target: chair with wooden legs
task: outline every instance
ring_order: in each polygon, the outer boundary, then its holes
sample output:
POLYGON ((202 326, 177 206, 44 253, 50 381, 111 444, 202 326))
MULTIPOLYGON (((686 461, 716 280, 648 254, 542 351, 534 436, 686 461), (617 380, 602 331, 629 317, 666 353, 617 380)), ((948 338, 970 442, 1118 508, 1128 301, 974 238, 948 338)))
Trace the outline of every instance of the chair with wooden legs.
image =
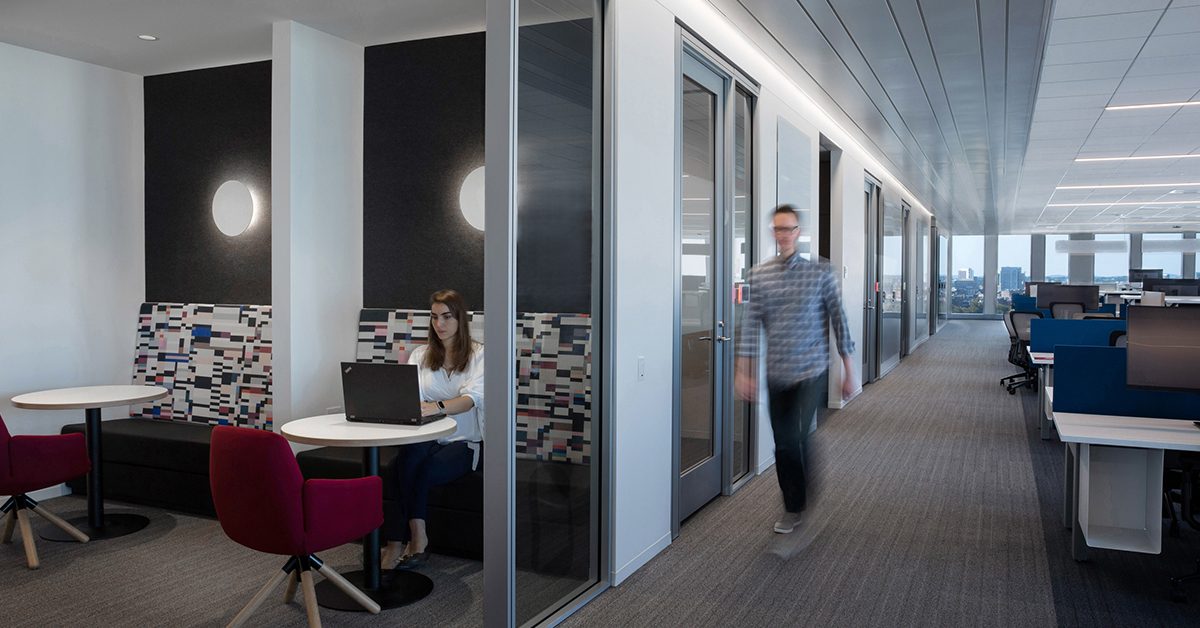
POLYGON ((86 473, 90 470, 84 436, 80 434, 33 436, 11 436, 0 417, 0 494, 12 495, 0 508, 6 520, 0 541, 6 544, 11 542, 15 528, 19 526, 29 569, 37 569, 40 564, 30 523, 30 512, 36 513, 84 544, 89 540, 87 535, 38 504, 27 493, 57 485, 86 473))
POLYGON ((310 628, 321 626, 312 572, 317 571, 370 612, 378 613, 381 607, 314 555, 360 538, 382 525, 382 480, 377 476, 340 480, 318 479, 304 480, 289 445, 283 437, 270 431, 219 425, 212 432, 210 455, 210 480, 214 504, 223 530, 235 542, 261 552, 289 556, 284 565, 229 624, 229 628, 241 626, 286 577, 289 581, 283 602, 291 603, 298 587, 302 588, 310 628))

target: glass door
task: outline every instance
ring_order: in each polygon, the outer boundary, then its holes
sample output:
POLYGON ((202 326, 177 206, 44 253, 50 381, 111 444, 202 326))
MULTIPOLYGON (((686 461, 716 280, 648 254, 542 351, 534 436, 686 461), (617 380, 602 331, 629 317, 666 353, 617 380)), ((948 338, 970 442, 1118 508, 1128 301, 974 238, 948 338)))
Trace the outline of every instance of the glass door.
POLYGON ((684 53, 680 80, 679 191, 680 282, 679 286, 678 439, 679 479, 677 521, 683 520, 721 492, 721 411, 724 406, 724 346, 728 338, 723 318, 724 294, 718 260, 723 259, 724 197, 724 107, 725 79, 690 54, 684 53))
MULTIPOLYGON (((753 193, 752 96, 741 89, 735 89, 733 97, 733 135, 732 160, 733 194, 732 203, 733 213, 732 242, 728 254, 732 290, 723 293, 732 295, 731 303, 733 324, 726 335, 733 336, 740 329, 744 314, 747 292, 745 288, 746 274, 754 262, 753 193)), ((729 480, 731 491, 734 484, 750 475, 753 456, 753 407, 753 402, 736 399, 731 393, 728 397, 732 407, 731 416, 731 447, 729 480)), ((733 351, 726 352, 726 373, 734 374, 733 351)))
POLYGON ((879 365, 878 376, 882 377, 898 364, 901 358, 903 333, 904 241, 904 219, 901 207, 884 196, 880 221, 879 290, 879 305, 877 311, 879 322, 879 365))
POLYGON ((877 251, 878 245, 879 217, 882 210, 882 189, 878 182, 868 176, 865 182, 864 222, 865 226, 864 242, 865 256, 864 301, 862 362, 861 366, 862 380, 864 384, 874 381, 878 378, 877 358, 878 342, 878 323, 876 315, 880 302, 877 251))

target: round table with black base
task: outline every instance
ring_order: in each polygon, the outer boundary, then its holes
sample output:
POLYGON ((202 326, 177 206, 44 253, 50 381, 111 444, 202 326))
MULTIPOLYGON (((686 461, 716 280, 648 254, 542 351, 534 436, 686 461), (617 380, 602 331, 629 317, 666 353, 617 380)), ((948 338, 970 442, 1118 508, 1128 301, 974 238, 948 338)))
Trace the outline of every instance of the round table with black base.
MULTIPOLYGON (((92 464, 87 479, 88 516, 66 520, 88 536, 91 541, 121 537, 145 528, 150 523, 147 517, 130 513, 105 514, 103 493, 101 407, 125 406, 152 401, 164 397, 170 392, 165 388, 156 386, 116 385, 56 389, 20 395, 12 399, 12 405, 17 408, 50 410, 85 409, 85 432, 87 455, 92 464)), ((42 539, 61 542, 79 542, 76 538, 55 526, 43 530, 40 534, 42 539)))
MULTIPOLYGON (((341 447, 363 447, 363 476, 379 476, 379 462, 378 447, 416 443, 434 440, 453 434, 457 427, 454 419, 446 418, 422 426, 392 425, 346 421, 343 413, 295 420, 283 425, 280 432, 289 440, 304 444, 341 447)), ((413 571, 393 570, 387 574, 382 573, 380 561, 381 542, 379 529, 375 529, 363 539, 363 570, 340 574, 384 609, 407 605, 426 597, 433 590, 433 581, 426 576, 413 571)), ((360 612, 366 609, 327 580, 316 585, 317 600, 321 606, 337 610, 360 612)))

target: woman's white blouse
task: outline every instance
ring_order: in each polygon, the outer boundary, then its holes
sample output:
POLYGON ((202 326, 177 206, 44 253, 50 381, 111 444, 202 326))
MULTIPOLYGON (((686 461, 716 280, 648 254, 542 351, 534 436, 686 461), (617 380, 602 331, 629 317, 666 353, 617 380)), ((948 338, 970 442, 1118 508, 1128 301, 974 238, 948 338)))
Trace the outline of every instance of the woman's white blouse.
POLYGON ((445 368, 432 371, 424 365, 424 356, 427 346, 419 346, 409 354, 408 363, 418 365, 419 386, 423 401, 446 401, 464 396, 470 397, 474 403, 473 408, 460 414, 450 415, 457 423, 457 430, 449 437, 438 439, 439 444, 461 441, 477 443, 483 440, 483 408, 484 376, 483 345, 473 342, 471 359, 466 371, 449 374, 445 368))

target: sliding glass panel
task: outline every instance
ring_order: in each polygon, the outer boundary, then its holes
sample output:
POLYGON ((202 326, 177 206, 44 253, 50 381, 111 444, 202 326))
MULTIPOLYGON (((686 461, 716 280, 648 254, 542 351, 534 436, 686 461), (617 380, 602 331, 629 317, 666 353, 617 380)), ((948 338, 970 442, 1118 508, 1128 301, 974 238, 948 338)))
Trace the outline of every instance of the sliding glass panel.
POLYGON ((517 626, 530 625, 557 611, 597 581, 599 573, 599 420, 593 367, 600 352, 598 311, 599 191, 599 22, 592 0, 521 0, 518 52, 516 319, 516 409, 515 458, 515 617, 517 626))
MULTIPOLYGON (((1163 278, 1183 278, 1183 254, 1179 252, 1170 253, 1166 252, 1145 252, 1143 245, 1141 269, 1163 269, 1163 278)), ((1147 234, 1142 235, 1143 242, 1150 240, 1182 240, 1182 233, 1166 234, 1147 234)))
POLYGON ((954 277, 952 283, 952 313, 978 314, 983 312, 983 298, 984 238, 980 235, 961 236, 957 235, 953 237, 952 253, 954 277))
POLYGON ((1023 294, 1025 281, 1029 280, 1031 265, 1031 235, 1001 235, 998 239, 998 254, 997 266, 999 270, 999 279, 997 285, 997 314, 1002 314, 1012 309, 1012 294, 1023 294))
POLYGON ((929 224, 923 217, 917 221, 917 239, 915 273, 913 280, 914 284, 915 323, 913 331, 914 339, 919 340, 928 336, 930 328, 929 323, 930 299, 929 281, 930 231, 929 224))
POLYGON ((951 293, 949 281, 949 244, 948 237, 944 235, 939 235, 938 253, 939 257, 938 264, 938 290, 939 306, 938 310, 939 326, 945 323, 948 318, 951 308, 951 293))
POLYGON ((1101 284, 1127 283, 1128 279, 1128 274, 1130 257, 1129 252, 1129 236, 1125 234, 1095 234, 1095 241, 1120 241, 1126 243, 1124 248, 1121 252, 1103 253, 1094 253, 1094 283, 1101 284))
POLYGON ((904 232, 904 221, 901 206, 885 193, 881 235, 882 241, 880 260, 879 295, 880 377, 898 364, 901 357, 901 340, 903 329, 904 232))

